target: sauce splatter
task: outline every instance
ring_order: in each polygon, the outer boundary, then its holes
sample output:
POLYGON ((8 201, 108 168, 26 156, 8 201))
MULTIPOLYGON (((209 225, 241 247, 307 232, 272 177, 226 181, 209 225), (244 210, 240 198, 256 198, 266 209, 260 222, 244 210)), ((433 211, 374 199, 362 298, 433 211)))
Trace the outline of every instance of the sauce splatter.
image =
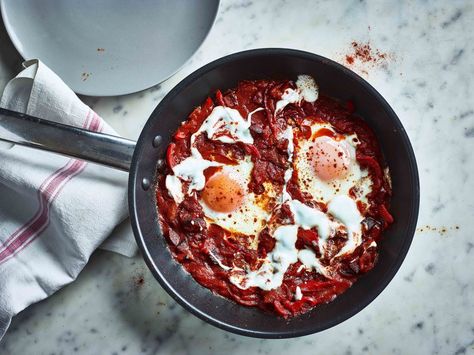
POLYGON ((461 228, 457 225, 449 227, 445 226, 437 226, 423 225, 425 226, 418 227, 415 231, 419 233, 428 232, 434 232, 439 234, 440 235, 446 235, 448 231, 460 230, 459 229, 461 228))
POLYGON ((82 82, 83 81, 85 81, 90 77, 91 73, 83 72, 81 75, 82 82))
POLYGON ((142 287, 144 285, 145 281, 144 275, 141 274, 134 276, 133 281, 134 285, 137 289, 142 287))

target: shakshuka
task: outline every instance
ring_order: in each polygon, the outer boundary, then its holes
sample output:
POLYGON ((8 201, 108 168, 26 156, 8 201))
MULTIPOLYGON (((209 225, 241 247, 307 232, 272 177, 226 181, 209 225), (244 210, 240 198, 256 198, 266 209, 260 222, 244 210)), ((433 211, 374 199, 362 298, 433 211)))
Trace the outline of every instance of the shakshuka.
POLYGON ((373 268, 377 260, 377 246, 381 232, 394 221, 388 210, 391 191, 389 172, 384 165, 377 139, 366 123, 354 113, 354 105, 350 102, 343 103, 322 94, 312 76, 300 75, 296 81, 257 80, 240 82, 236 88, 224 92, 218 91, 193 111, 176 132, 168 148, 165 166, 158 173, 156 194, 160 225, 173 255, 198 283, 218 294, 246 306, 254 306, 287 317, 299 315, 322 303, 329 302, 350 287, 358 277, 373 268))

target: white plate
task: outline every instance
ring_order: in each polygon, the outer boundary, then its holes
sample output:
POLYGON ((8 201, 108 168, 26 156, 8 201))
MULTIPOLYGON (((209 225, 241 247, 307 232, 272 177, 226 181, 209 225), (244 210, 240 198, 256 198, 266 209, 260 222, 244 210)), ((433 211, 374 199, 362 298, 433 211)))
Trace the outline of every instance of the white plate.
POLYGON ((61 77, 75 92, 86 95, 103 96, 120 95, 143 90, 164 80, 176 72, 193 54, 204 40, 212 26, 218 10, 219 0, 143 0, 139 1, 123 0, 1 0, 2 17, 11 40, 21 55, 26 59, 39 58, 61 77))

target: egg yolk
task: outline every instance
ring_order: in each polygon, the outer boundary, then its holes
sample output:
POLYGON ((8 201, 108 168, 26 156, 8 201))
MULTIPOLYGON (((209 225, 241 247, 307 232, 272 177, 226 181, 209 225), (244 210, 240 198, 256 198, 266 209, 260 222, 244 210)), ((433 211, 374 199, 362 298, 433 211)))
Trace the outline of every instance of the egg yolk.
POLYGON ((343 178, 348 174, 351 160, 351 156, 346 141, 338 141, 326 136, 322 136, 315 139, 312 149, 312 158, 311 160, 316 176, 325 181, 343 178))
POLYGON ((233 211, 242 205, 244 197, 244 190, 240 183, 233 179, 227 174, 223 173, 216 173, 208 179, 202 193, 202 198, 207 205, 213 210, 217 212, 227 213, 233 211))

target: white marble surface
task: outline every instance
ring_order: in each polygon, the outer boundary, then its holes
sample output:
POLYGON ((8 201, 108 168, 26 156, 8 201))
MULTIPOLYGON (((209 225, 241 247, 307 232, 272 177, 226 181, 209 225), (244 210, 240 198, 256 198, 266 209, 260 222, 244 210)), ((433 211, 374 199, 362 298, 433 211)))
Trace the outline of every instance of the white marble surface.
MULTIPOLYGON (((392 282, 372 304, 348 321, 321 333, 297 339, 269 341, 247 338, 227 333, 204 323, 182 309, 157 284, 140 258, 129 259, 104 252, 96 253, 77 281, 45 301, 31 307, 15 318, 11 328, 0 344, 0 353, 11 354, 139 354, 232 354, 282 353, 289 354, 470 354, 474 353, 474 210, 474 84, 474 30, 474 3, 470 1, 237 1, 223 0, 216 24, 198 53, 180 72, 166 82, 149 90, 129 96, 85 99, 124 136, 136 138, 147 117, 166 92, 193 70, 218 57, 244 49, 263 47, 287 47, 304 49, 342 62, 353 41, 369 41, 373 47, 390 54, 390 58, 379 65, 357 64, 356 68, 388 101, 399 115, 411 139, 417 156, 421 181, 421 204, 419 228, 405 262, 392 282)), ((19 67, 20 60, 0 27, 0 89, 19 67)))

